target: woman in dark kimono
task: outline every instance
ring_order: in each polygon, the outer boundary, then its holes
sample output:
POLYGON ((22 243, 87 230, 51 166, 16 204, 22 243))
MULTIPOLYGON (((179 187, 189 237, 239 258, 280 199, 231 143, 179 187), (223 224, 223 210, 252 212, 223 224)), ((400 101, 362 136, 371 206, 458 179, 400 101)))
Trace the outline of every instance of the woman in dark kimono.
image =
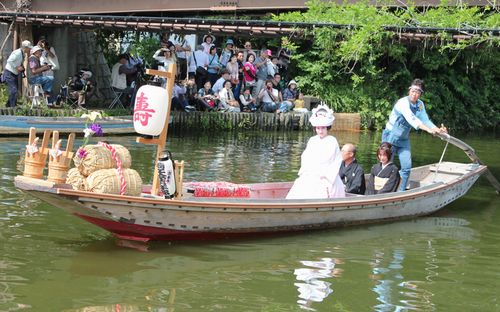
POLYGON ((366 190, 366 195, 382 194, 383 193, 395 192, 398 186, 400 180, 400 176, 398 171, 398 167, 390 161, 392 152, 390 143, 385 142, 380 145, 377 151, 377 156, 379 163, 373 166, 371 170, 371 173, 367 181, 366 190))

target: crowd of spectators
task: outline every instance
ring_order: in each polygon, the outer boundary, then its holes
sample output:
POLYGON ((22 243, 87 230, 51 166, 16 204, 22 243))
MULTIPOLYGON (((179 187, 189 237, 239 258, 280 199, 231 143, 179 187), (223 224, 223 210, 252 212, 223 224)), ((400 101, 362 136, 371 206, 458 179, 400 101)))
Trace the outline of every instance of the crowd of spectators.
MULTIPOLYGON (((275 56, 270 49, 264 47, 257 51, 253 49, 250 41, 245 42, 242 48, 237 48, 233 39, 227 39, 222 46, 217 46, 215 37, 211 35, 205 35, 194 51, 183 41, 175 43, 166 39, 161 40, 159 49, 154 53, 153 57, 157 63, 154 67, 164 71, 172 63, 176 63, 178 71, 172 102, 172 108, 178 110, 191 111, 254 112, 259 111, 277 113, 292 111, 305 112, 303 95, 297 87, 297 82, 293 79, 285 83, 281 77, 286 76, 290 53, 283 49, 279 49, 275 56)), ((158 76, 159 84, 164 85, 165 81, 158 76)))

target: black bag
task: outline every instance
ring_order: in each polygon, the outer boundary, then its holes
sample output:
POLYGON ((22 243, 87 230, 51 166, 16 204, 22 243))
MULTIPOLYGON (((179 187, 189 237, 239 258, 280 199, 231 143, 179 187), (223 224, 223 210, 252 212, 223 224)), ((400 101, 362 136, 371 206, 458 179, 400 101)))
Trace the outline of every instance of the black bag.
POLYGON ((196 68, 195 75, 201 77, 207 77, 208 75, 208 71, 204 67, 200 66, 197 65, 197 61, 196 58, 195 53, 193 53, 193 57, 195 61, 196 68))
POLYGON ((204 77, 208 76, 208 72, 204 67, 200 66, 199 65, 196 69, 196 73, 194 73, 198 76, 200 76, 204 77))

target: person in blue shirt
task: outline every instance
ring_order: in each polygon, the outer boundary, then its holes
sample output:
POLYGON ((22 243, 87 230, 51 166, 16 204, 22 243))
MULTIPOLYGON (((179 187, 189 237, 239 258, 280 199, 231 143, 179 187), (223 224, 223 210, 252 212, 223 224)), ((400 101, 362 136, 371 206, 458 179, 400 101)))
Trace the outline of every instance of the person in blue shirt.
POLYGON ((412 166, 410 144, 409 139, 409 135, 411 128, 420 129, 432 134, 444 132, 447 133, 447 129, 443 125, 439 128, 430 120, 425 109, 424 103, 419 99, 423 91, 423 80, 419 79, 414 79, 410 87, 408 96, 399 99, 394 106, 390 114, 389 119, 382 134, 382 142, 389 142, 393 147, 393 158, 396 153, 399 158, 401 170, 400 171, 401 181, 399 191, 406 190, 412 166))

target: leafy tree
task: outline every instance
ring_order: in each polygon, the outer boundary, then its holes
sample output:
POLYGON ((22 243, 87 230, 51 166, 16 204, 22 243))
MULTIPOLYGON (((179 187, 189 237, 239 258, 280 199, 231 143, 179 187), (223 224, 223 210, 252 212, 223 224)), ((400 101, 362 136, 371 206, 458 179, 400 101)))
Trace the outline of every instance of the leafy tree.
POLYGON ((407 93, 407 88, 412 79, 417 77, 425 80, 427 88, 422 98, 427 105, 433 120, 440 121, 455 129, 473 129, 499 126, 500 120, 500 105, 495 93, 500 81, 500 37, 487 32, 476 32, 477 29, 498 29, 500 25, 499 13, 494 9, 463 6, 449 6, 445 3, 438 7, 425 9, 410 7, 375 7, 366 3, 338 5, 334 3, 315 0, 307 3, 309 9, 305 12, 292 12, 274 16, 274 20, 299 22, 339 24, 337 27, 316 27, 305 30, 306 35, 315 39, 295 42, 288 47, 295 52, 291 58, 297 64, 295 76, 302 89, 325 100, 338 112, 358 112, 362 114, 364 127, 381 128, 385 122, 394 102, 407 93), (413 35, 401 30, 413 28, 413 35))

